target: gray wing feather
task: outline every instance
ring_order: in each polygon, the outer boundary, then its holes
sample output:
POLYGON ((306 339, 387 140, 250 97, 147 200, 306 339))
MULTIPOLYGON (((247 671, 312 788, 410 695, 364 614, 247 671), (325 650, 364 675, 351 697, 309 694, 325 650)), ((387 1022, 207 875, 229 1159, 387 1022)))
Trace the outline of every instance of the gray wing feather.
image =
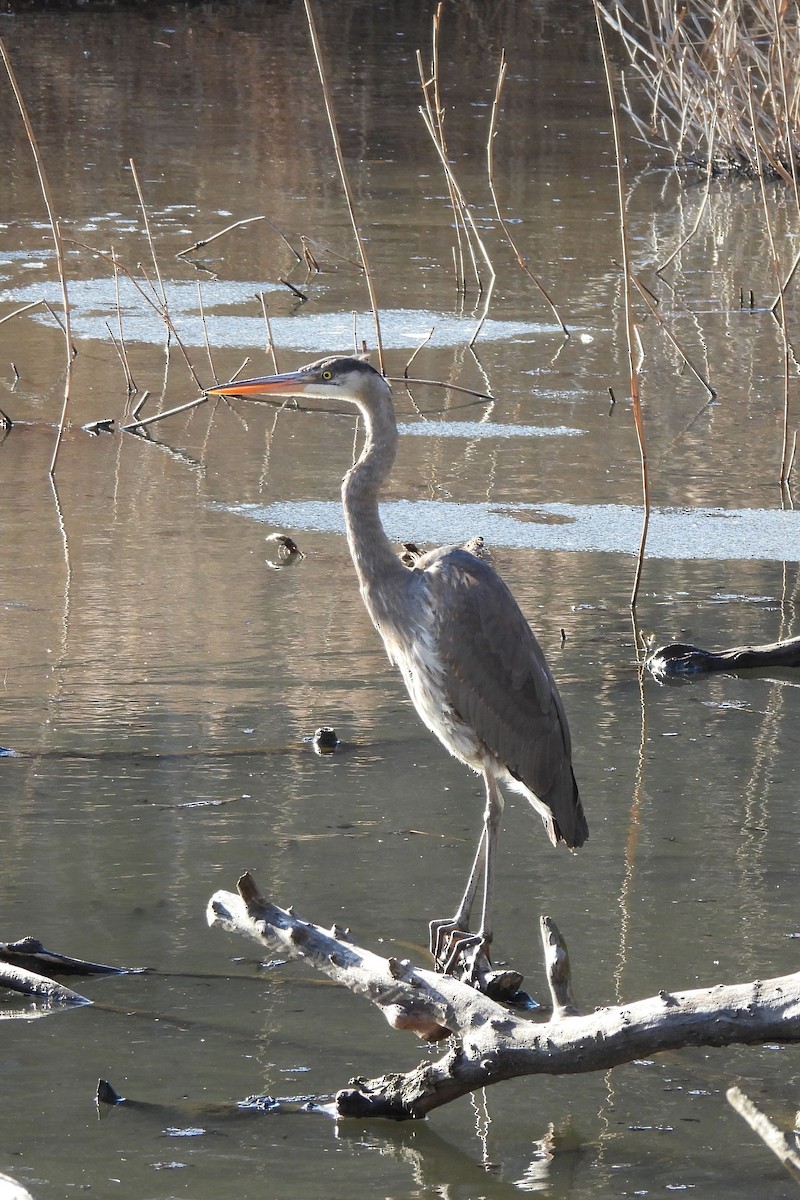
POLYGON ((472 728, 488 750, 552 812, 553 824, 545 823, 552 842, 563 840, 571 847, 583 844, 589 832, 572 770, 570 732, 560 696, 541 649, 510 590, 490 565, 461 549, 448 548, 420 559, 418 580, 432 615, 435 647, 443 669, 448 700, 459 715, 472 728))

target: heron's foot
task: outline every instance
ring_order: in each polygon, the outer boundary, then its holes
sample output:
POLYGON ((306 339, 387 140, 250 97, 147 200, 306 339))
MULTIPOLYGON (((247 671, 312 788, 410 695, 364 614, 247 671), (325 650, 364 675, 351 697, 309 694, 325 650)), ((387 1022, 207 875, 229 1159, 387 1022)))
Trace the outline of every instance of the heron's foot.
POLYGON ((430 922, 430 947, 436 970, 466 983, 499 1002, 506 1002, 516 997, 523 979, 519 972, 512 970, 496 970, 492 966, 489 954, 489 939, 461 928, 457 919, 438 919, 430 922))
POLYGON ((453 918, 436 919, 429 921, 429 949, 434 961, 435 969, 442 974, 452 973, 453 965, 466 945, 481 942, 481 938, 462 927, 457 916, 453 918))

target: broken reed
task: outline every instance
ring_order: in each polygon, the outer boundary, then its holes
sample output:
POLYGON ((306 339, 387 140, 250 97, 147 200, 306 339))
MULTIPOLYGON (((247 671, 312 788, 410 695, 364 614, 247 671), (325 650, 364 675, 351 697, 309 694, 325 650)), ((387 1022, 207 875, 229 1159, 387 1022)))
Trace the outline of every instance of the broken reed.
POLYGON ((779 0, 731 0, 721 5, 712 0, 641 0, 634 11, 618 0, 597 4, 605 22, 619 34, 637 86, 634 99, 626 86, 624 107, 645 143, 669 150, 676 163, 709 167, 715 173, 765 174, 791 183, 798 199, 797 176, 800 163, 800 15, 797 4, 779 0))

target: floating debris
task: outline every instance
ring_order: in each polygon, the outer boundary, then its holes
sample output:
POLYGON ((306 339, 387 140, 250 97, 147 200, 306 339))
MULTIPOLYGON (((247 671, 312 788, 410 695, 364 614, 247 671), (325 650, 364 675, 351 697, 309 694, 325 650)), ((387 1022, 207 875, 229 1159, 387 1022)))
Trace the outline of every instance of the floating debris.
POLYGON ((267 536, 265 541, 270 543, 270 555, 266 560, 267 566, 274 570, 278 570, 285 566, 293 564, 304 558, 305 554, 300 549, 294 540, 288 535, 276 532, 267 536))

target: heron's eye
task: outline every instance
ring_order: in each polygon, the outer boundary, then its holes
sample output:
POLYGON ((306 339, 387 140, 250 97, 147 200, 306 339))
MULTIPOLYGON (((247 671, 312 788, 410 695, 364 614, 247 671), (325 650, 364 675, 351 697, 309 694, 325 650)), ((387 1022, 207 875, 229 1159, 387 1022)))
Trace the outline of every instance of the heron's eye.
POLYGON ((332 371, 328 370, 322 371, 322 377, 325 381, 332 379, 333 375, 332 371))

